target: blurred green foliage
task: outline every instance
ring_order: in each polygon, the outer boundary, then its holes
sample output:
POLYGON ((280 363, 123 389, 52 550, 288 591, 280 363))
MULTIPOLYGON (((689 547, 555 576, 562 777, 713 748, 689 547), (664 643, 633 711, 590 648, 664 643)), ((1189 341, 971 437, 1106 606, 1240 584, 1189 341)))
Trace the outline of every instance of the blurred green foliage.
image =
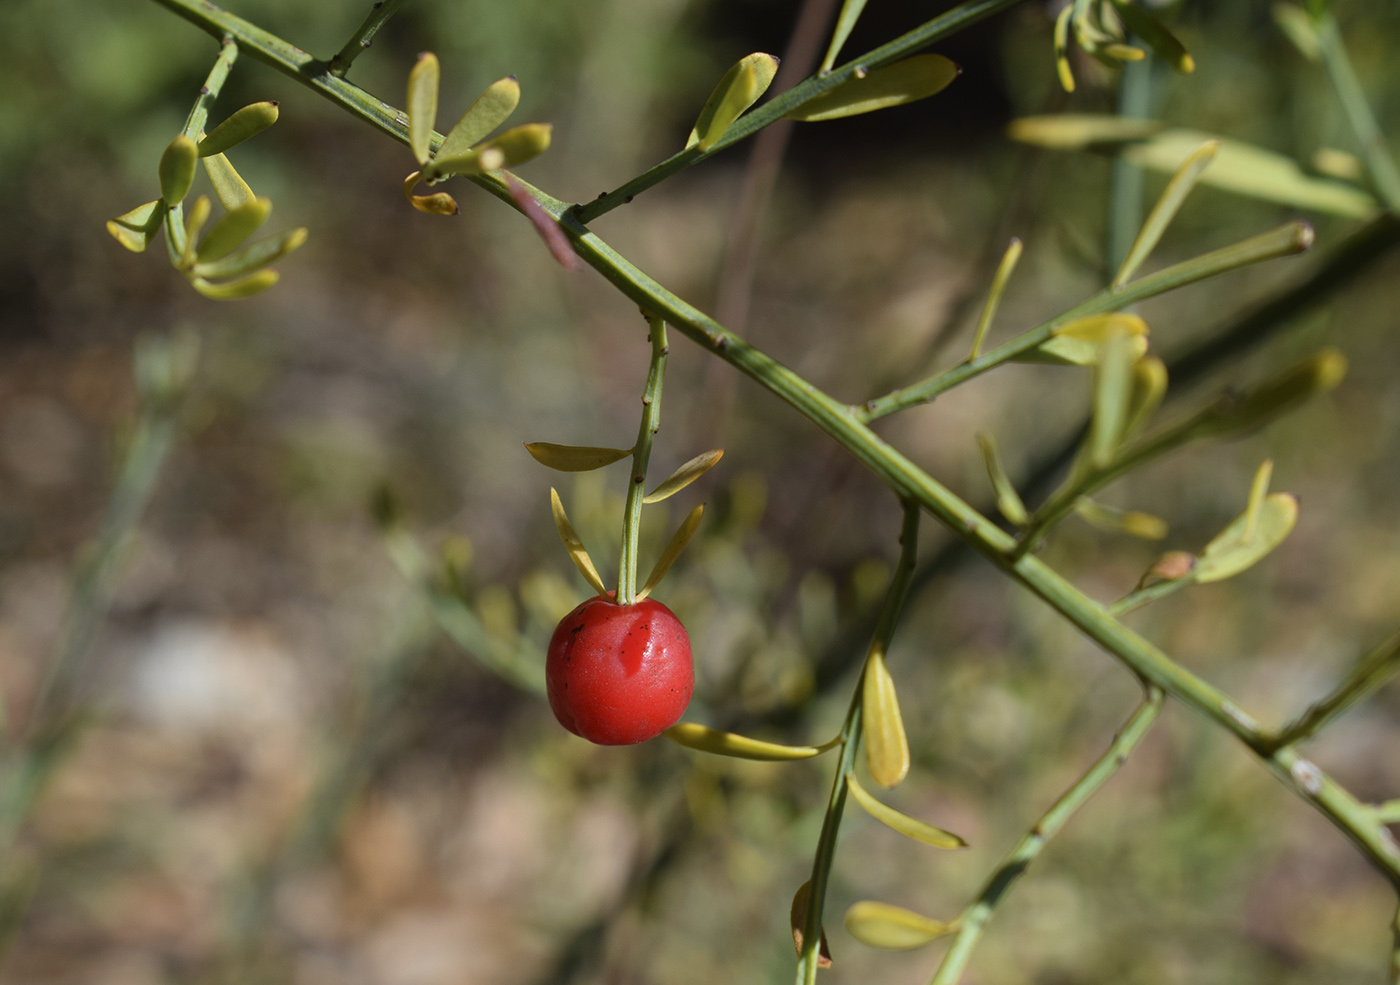
MULTIPOLYGON (((44 797, 19 846, 32 897, 6 954, 5 981, 134 983, 230 979, 239 968, 266 982, 786 982, 792 968, 787 906, 809 869, 830 778, 828 761, 762 765, 703 757, 666 744, 600 750, 561 732, 543 703, 503 684, 430 629, 416 594, 389 561, 367 503, 388 479, 428 549, 467 538, 473 556, 458 585, 500 647, 540 654, 554 621, 584 595, 548 519, 549 475, 520 448, 526 440, 626 444, 648 357, 643 320, 590 274, 562 274, 519 218, 464 187, 456 220, 414 214, 399 195, 406 154, 249 58, 240 62, 211 119, 258 98, 282 101, 281 123, 236 154, 248 181, 312 237, 266 298, 221 308, 192 296, 159 257, 128 255, 101 230, 104 220, 156 195, 155 166, 216 54, 210 39, 149 3, 8 0, 0 9, 0 661, 10 741, 15 740, 61 618, 72 559, 97 530, 115 444, 134 407, 128 356, 134 334, 193 322, 206 341, 180 444, 134 545, 85 689, 101 716, 44 797)), ((992 331, 994 341, 1080 300, 1103 283, 1107 162, 1016 148, 1000 136, 1010 114, 1111 110, 1115 75, 1088 62, 1072 99, 1056 95, 1048 10, 1032 2, 948 46, 966 76, 934 101, 798 133, 762 235, 750 337, 843 399, 861 400, 969 341, 976 311, 944 324, 985 286, 1009 234, 1028 244, 992 331)), ((989 928, 968 980, 1001 983, 1356 983, 1380 981, 1391 895, 1342 838, 1213 729, 1172 705, 1137 755, 1044 854, 989 928)), ((1394 628, 1400 585, 1400 430, 1392 257, 1197 388, 1259 378, 1328 342, 1346 351, 1353 369, 1338 393, 1240 443, 1191 449, 1113 486, 1104 500, 1168 518, 1169 546, 1197 551, 1241 508, 1259 460, 1275 459, 1275 486, 1301 494, 1300 526, 1271 560, 1232 582, 1188 589, 1129 621, 1266 722, 1283 722, 1328 688, 1355 656, 1394 628)), ((691 629, 699 676, 692 718, 788 741, 824 741, 836 728, 895 553, 898 504, 808 424, 678 340, 654 466, 659 476, 714 442, 728 451, 720 467, 648 519, 641 556, 651 559, 689 506, 707 500, 705 526, 660 593, 691 629)), ((921 586, 889 654, 915 756, 912 777, 891 802, 969 838, 965 853, 929 853, 857 813, 847 819, 828 914, 836 982, 923 980, 935 957, 864 950, 838 924, 846 904, 872 895, 940 917, 955 914, 1013 842, 1103 748, 1134 702, 1135 686, 1116 665, 979 560, 964 559, 921 586)), ((556 122, 556 146, 521 173, 552 193, 582 202, 679 148, 714 79, 749 50, 781 50, 796 5, 630 0, 591 4, 414 1, 380 35, 349 76, 397 106, 415 52, 431 47, 444 64, 442 119, 454 119, 489 81, 514 72, 523 85, 522 117, 556 122)), ((1355 151, 1326 80, 1272 26, 1267 3, 1185 4, 1178 24, 1198 71, 1159 81, 1159 118, 1255 142, 1307 162, 1320 147, 1355 151)), ((994 431, 1013 478, 1078 424, 1090 400, 1085 371, 1017 365, 882 425, 882 434, 975 503, 989 496, 973 432, 994 431)), ((746 152, 736 150, 599 221, 608 238, 669 287, 708 310, 746 152)), ((1143 305, 1157 350, 1169 355, 1311 268, 1308 257, 1279 261, 1143 305)), ((1392 686, 1309 749, 1363 799, 1400 792, 1400 699, 1392 686)), ((1377 0, 1337 0, 1342 32, 1384 131, 1400 133, 1400 9, 1377 0)), ((1049 560, 1105 601, 1129 591, 1159 549, 1069 520, 1046 549, 1049 560)), ((1197 189, 1150 266, 1217 247, 1297 216, 1285 208, 1197 189)), ((327 58, 363 19, 359 5, 237 0, 230 9, 327 58)), ((624 480, 619 470, 584 475, 560 489, 605 578, 613 571, 624 480)), ((901 30, 874 3, 851 46, 901 30)), ((1324 250, 1352 226, 1311 215, 1324 250)), ((933 557, 949 540, 927 523, 922 554, 933 557)))

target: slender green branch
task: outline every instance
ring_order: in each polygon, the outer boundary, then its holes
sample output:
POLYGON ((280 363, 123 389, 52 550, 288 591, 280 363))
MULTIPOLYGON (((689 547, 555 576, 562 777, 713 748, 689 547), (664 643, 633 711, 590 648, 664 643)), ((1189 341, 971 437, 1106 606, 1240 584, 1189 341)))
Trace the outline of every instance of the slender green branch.
POLYGON ((1119 770, 1153 725, 1163 705, 1163 692, 1155 687, 1149 687, 1141 704, 1114 738, 1109 748, 1055 803, 1027 833, 990 877, 973 902, 962 912, 956 937, 932 979, 932 985, 957 985, 985 926, 1001 901, 1018 879, 1075 812, 1112 776, 1119 770))
POLYGON ((1327 13, 1318 24, 1319 55, 1348 121, 1360 144, 1367 171, 1376 190, 1391 212, 1400 212, 1400 172, 1374 115, 1348 54, 1335 18, 1327 13))
POLYGON ((1314 735, 1328 723, 1382 686, 1400 670, 1400 634, 1395 634, 1364 655, 1337 688, 1325 698, 1311 706, 1300 718, 1280 731, 1274 741, 1279 745, 1293 745, 1314 735))
POLYGON ((220 52, 188 116, 182 132, 184 136, 194 141, 198 141, 205 127, 210 109, 220 93, 223 86, 239 53, 237 45, 231 37, 225 36, 221 43, 220 52))
POLYGON ((585 224, 621 205, 630 202, 635 196, 684 169, 709 157, 757 132, 803 104, 878 67, 894 62, 1016 4, 1022 0, 970 0, 911 31, 827 73, 814 75, 737 120, 711 148, 704 152, 694 148, 683 150, 615 189, 586 204, 575 206, 575 218, 585 224))
MULTIPOLYGON (((995 562, 1131 670, 1223 728, 1261 756, 1266 765, 1345 834, 1377 869, 1400 886, 1400 849, 1367 808, 1287 746, 1268 753, 1263 729, 1221 692, 1169 658, 1162 651, 1108 615, 1103 606, 1085 596, 1033 555, 1012 559, 1013 539, 878 437, 866 425, 867 417, 838 401, 728 331, 712 319, 661 286, 566 213, 570 206, 538 190, 528 189, 551 215, 555 216, 579 255, 631 300, 665 319, 670 326, 732 365, 821 428, 904 499, 913 500, 978 551, 995 562)), ((349 112, 406 144, 406 115, 347 82, 329 75, 314 59, 284 41, 201 0, 154 0, 216 36, 231 33, 246 53, 303 82, 349 112)), ((1139 280, 1108 297, 1089 301, 1075 315, 1107 311, 1218 272, 1201 268, 1226 261, 1220 254, 1248 254, 1278 235, 1277 255, 1302 249, 1310 239, 1310 229, 1297 224, 1139 280)), ((472 181, 513 206, 503 181, 479 175, 472 181)), ((1382 251, 1393 244, 1397 229, 1379 225, 1369 248, 1382 251)))
POLYGON ((129 540, 145 509, 175 439, 184 392, 194 368, 195 344, 192 335, 173 340, 143 340, 137 347, 136 373, 143 399, 96 539, 78 568, 60 636, 47 665, 26 726, 26 738, 7 763, 0 799, 0 859, 6 859, 35 798, 79 731, 82 718, 77 692, 98 630, 110 609, 112 593, 129 540))
POLYGON ((1192 583, 1190 576, 1160 581, 1122 597, 1108 606, 1107 611, 1111 616, 1117 618, 1142 606, 1174 593, 1192 583))
POLYGON ((1252 264, 1305 251, 1313 242, 1313 229, 1305 223, 1290 223, 1271 231, 1170 267, 1117 288, 1108 288, 1060 315, 979 356, 921 382, 891 392, 851 410, 857 419, 864 423, 925 403, 968 380, 1024 355, 1051 339, 1055 329, 1075 319, 1124 309, 1148 298, 1252 264))
POLYGON ((371 46, 375 35, 403 4, 404 0, 383 0, 373 4, 370 12, 361 26, 329 63, 328 70, 331 75, 338 77, 344 77, 355 59, 371 46))
MULTIPOLYGON (((856 685, 846 720, 840 735, 841 755, 814 860, 808 898, 808 911, 803 930, 803 947, 797 970, 796 985, 813 985, 816 977, 824 903, 847 791, 845 775, 854 769, 854 758, 860 742, 862 726, 862 704, 865 670, 856 685)), ((905 605, 917 560, 917 544, 921 511, 917 502, 905 501, 900 536, 900 559, 887 592, 868 653, 885 654, 905 605)))
POLYGON ((619 578, 616 601, 619 605, 631 605, 636 593, 636 576, 641 514, 649 460, 655 434, 659 428, 662 393, 669 349, 665 321, 659 317, 647 316, 650 330, 651 357, 647 381, 642 399, 643 409, 637 440, 633 453, 633 464, 626 498, 619 566, 619 578))
POLYGON ((1376 806, 1374 810, 1378 822, 1382 824, 1400 824, 1400 800, 1391 800, 1376 806))

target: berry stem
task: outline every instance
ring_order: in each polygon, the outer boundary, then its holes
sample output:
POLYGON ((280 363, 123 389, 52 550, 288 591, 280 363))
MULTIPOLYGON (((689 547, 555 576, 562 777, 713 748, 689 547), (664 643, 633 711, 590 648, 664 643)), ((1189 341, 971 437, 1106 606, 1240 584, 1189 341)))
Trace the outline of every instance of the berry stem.
POLYGON ((616 601, 620 606, 633 604, 636 591, 637 560, 642 502, 650 454, 655 433, 659 428, 661 399, 667 356, 669 351, 665 323, 662 318, 647 314, 652 352, 648 377, 642 398, 643 410, 638 437, 633 454, 633 461, 625 508, 616 601))

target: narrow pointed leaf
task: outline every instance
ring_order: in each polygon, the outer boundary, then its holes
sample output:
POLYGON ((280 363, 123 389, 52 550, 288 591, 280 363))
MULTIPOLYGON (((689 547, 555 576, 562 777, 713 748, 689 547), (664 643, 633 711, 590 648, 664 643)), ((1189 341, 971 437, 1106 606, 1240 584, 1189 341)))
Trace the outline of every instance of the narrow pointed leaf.
POLYGON ((1321 44, 1314 22, 1305 10, 1291 3, 1274 3, 1272 12, 1275 23, 1304 57, 1311 61, 1320 60, 1321 44))
POLYGON ((207 222, 212 210, 210 199, 206 196, 201 195, 195 201, 185 216, 185 242, 180 264, 185 270, 194 265, 196 250, 196 244, 204 226, 207 222))
POLYGON ((1143 225, 1112 283, 1113 288, 1124 284, 1153 251, 1168 226, 1204 171, 1214 159, 1219 148, 1219 140, 1205 142, 1188 156, 1173 175, 1143 225))
POLYGON ((1253 540, 1262 508, 1273 473, 1273 460, 1265 460, 1256 472, 1252 485, 1245 515, 1246 519, 1244 532, 1242 538, 1243 543, 1248 544, 1253 540))
POLYGON ((770 86, 776 74, 779 60, 770 54, 755 52, 743 58, 730 68, 711 92, 690 134, 686 147, 699 146, 699 150, 708 150, 723 134, 770 86))
POLYGON ((597 570, 567 516, 557 490, 551 488, 551 509, 556 526, 568 553, 580 573, 599 595, 607 595, 607 590, 597 570))
POLYGON ((203 158, 203 163, 217 196, 226 211, 231 211, 254 200, 256 196, 251 189, 224 155, 218 154, 203 158))
POLYGON ((175 206, 183 200, 190 190, 199 156, 194 142, 182 134, 173 139, 162 154, 158 168, 162 197, 168 206, 175 206))
POLYGON ((854 798, 872 817, 896 831, 914 840, 942 849, 959 849, 967 846, 966 841, 955 834, 928 824, 888 806, 864 789, 853 774, 848 772, 845 777, 848 788, 854 798))
POLYGON ((1064 92, 1071 93, 1075 91, 1075 82, 1069 59, 1069 33, 1070 21, 1073 10, 1073 4, 1067 4, 1061 11, 1056 20, 1053 35, 1053 44, 1057 75, 1064 92))
POLYGON ((1023 251, 1023 245, 1020 239, 1013 237, 999 264, 980 317, 974 336, 969 359, 977 359, 1007 283, 1023 251))
POLYGON ((961 70, 955 63, 940 55, 917 55, 870 72, 864 78, 856 78, 807 102, 786 114, 790 118, 806 122, 822 121, 867 113, 920 100, 938 93, 956 79, 961 70))
POLYGON ((1138 360, 1133 366, 1133 393, 1124 434, 1129 437, 1138 432, 1151 418, 1159 406, 1166 392, 1168 381, 1165 364, 1155 356, 1148 356, 1138 360))
POLYGON ((753 739, 732 733, 716 730, 692 722, 682 722, 666 730, 665 735, 677 744, 700 751, 742 759, 765 761, 789 761, 811 758, 822 753, 829 747, 791 746, 753 739))
POLYGON ((526 443, 524 447, 535 460, 548 467, 563 472, 580 472, 594 470, 616 462, 631 455, 634 450, 603 447, 566 445, 543 442, 526 443))
POLYGON ((1365 163, 1356 155, 1333 148, 1323 147, 1315 151, 1311 160, 1312 167, 1319 173, 1331 177, 1355 183, 1364 182, 1366 172, 1365 163))
POLYGON ((450 158, 441 154, 423 168, 424 179, 431 180, 450 175, 469 175, 515 167, 541 154, 549 147, 552 137, 552 124, 533 123, 515 127, 484 143, 455 157, 450 158))
POLYGON ((437 158, 449 158, 462 155, 506 121, 517 107, 520 99, 520 87, 514 75, 502 78, 490 85, 473 103, 448 133, 437 153, 437 158))
POLYGON ((1083 496, 1075 502, 1074 511, 1092 525, 1108 531, 1125 533, 1146 540, 1160 540, 1166 537, 1169 530, 1167 522, 1157 517, 1143 512, 1118 510, 1095 502, 1083 496))
POLYGON ((412 192, 421 179, 421 173, 416 171, 408 175, 403 184, 404 195, 408 202, 417 210, 428 214, 455 215, 459 213, 459 206, 451 195, 445 192, 439 192, 424 196, 416 195, 412 192))
POLYGON ((144 251, 152 240, 159 232, 165 216, 166 207, 162 198, 144 204, 106 223, 106 230, 128 250, 139 253, 144 251))
POLYGON ((200 158, 222 153, 256 135, 276 122, 279 114, 278 103, 274 101, 262 101, 245 106, 235 112, 199 141, 197 148, 200 158))
POLYGON ((681 554, 698 527, 703 513, 704 505, 699 505, 692 510, 681 524, 658 559, 644 586, 636 596, 637 601, 644 599, 651 593, 681 554))
POLYGON ((1130 31, 1153 48, 1153 50, 1177 71, 1183 74, 1191 74, 1194 70, 1194 61, 1179 40, 1153 15, 1130 0, 1112 0, 1114 8, 1130 31))
POLYGON ((725 452, 721 449, 715 449, 701 454, 683 464, 664 480, 651 492, 643 498, 643 503, 650 504, 662 501, 680 491, 698 479, 719 462, 725 452))
POLYGON ((1170 128, 1166 122, 1101 114, 1056 114, 1026 117, 1014 120, 1008 125, 1007 133, 1010 138, 1017 141, 1056 150, 1084 151, 1102 149, 1115 152, 1124 143, 1145 140, 1170 128))
POLYGON ((1221 438, 1246 433, 1269 423, 1311 397, 1331 391, 1340 383, 1347 370, 1347 360, 1337 349, 1327 348, 1243 394, 1227 393, 1213 402, 1181 426, 1183 440, 1210 437, 1221 438))
POLYGON ((1200 183, 1237 194, 1299 208, 1353 218, 1365 218, 1380 210, 1377 201, 1367 192, 1347 182, 1310 175, 1293 159, 1257 146, 1185 128, 1168 128, 1154 121, 1131 120, 1110 116, 1068 114, 1058 116, 1026 118, 1012 122, 1008 130, 1013 139, 1052 148, 1119 153, 1126 159, 1142 167, 1161 172, 1173 173, 1202 142, 1216 138, 1220 146, 1212 166, 1200 176, 1200 183))
POLYGON ((844 923, 852 936, 862 943, 872 947, 895 950, 907 950, 920 948, 957 930, 957 924, 938 921, 909 910, 889 904, 867 900, 856 903, 847 910, 844 923))
POLYGON ((263 239, 242 248, 222 259, 213 262, 197 264, 194 269, 195 274, 202 277, 229 277, 238 276, 267 266, 300 247, 306 240, 309 231, 304 227, 300 227, 263 239))
MULTIPOLYGON (((795 894, 790 909, 790 921, 794 944, 799 959, 803 955, 804 933, 810 902, 810 879, 800 887, 795 894)), ((832 959, 823 925, 820 936, 817 959, 817 968, 831 968, 832 959)))
POLYGON ((1137 337, 1121 330, 1111 335, 1102 343, 1100 358, 1095 368, 1095 385, 1093 417, 1089 437, 1089 462, 1095 469, 1102 469, 1110 464, 1121 441, 1128 415, 1133 383, 1132 365, 1138 354, 1132 350, 1137 337))
POLYGON ((263 292, 272 287, 280 279, 276 271, 262 270, 247 276, 236 280, 219 283, 214 283, 197 276, 191 279, 191 283, 197 291, 207 298, 215 300, 233 300, 247 298, 263 292))
POLYGON ((409 119, 408 127, 410 148, 419 164, 425 164, 429 161, 430 146, 435 124, 440 83, 440 66, 437 57, 432 52, 423 52, 418 58, 409 75, 406 106, 409 119))
POLYGON ((887 789, 898 785, 906 776, 910 767, 910 754, 894 683, 886 667, 883 656, 877 649, 868 657, 863 684, 862 707, 866 737, 867 765, 874 781, 887 789))
POLYGON ((1297 497, 1286 493, 1274 493, 1265 497, 1258 510, 1255 529, 1251 538, 1245 539, 1249 513, 1242 513, 1206 547, 1199 557, 1193 573, 1194 580, 1199 583, 1219 581, 1241 573, 1261 560, 1281 544, 1295 526, 1298 515, 1297 497))
POLYGON ((984 461, 996 498, 998 509, 1009 522, 1017 526, 1023 526, 1029 521, 1029 516, 1022 500, 1008 476, 1000 459, 994 439, 989 433, 979 433, 976 437, 983 453, 984 461))
POLYGON ((271 211, 271 203, 269 199, 261 197, 227 212, 215 225, 199 244, 195 258, 203 264, 222 259, 244 244, 265 222, 271 211))
POLYGON ((819 74, 830 71, 856 24, 866 4, 866 0, 844 0, 827 51, 819 69, 819 74))

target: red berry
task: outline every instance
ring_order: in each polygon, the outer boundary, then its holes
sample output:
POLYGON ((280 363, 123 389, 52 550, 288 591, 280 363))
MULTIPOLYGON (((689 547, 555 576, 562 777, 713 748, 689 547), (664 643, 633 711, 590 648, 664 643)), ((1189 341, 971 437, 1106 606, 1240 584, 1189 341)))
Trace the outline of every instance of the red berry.
POLYGON ((690 642, 683 625, 667 607, 649 598, 631 605, 619 605, 601 595, 583 602, 559 622, 547 650, 546 678, 549 703, 560 723, 568 730, 600 745, 618 745, 638 743, 655 737, 679 720, 691 698, 694 681, 690 642))

